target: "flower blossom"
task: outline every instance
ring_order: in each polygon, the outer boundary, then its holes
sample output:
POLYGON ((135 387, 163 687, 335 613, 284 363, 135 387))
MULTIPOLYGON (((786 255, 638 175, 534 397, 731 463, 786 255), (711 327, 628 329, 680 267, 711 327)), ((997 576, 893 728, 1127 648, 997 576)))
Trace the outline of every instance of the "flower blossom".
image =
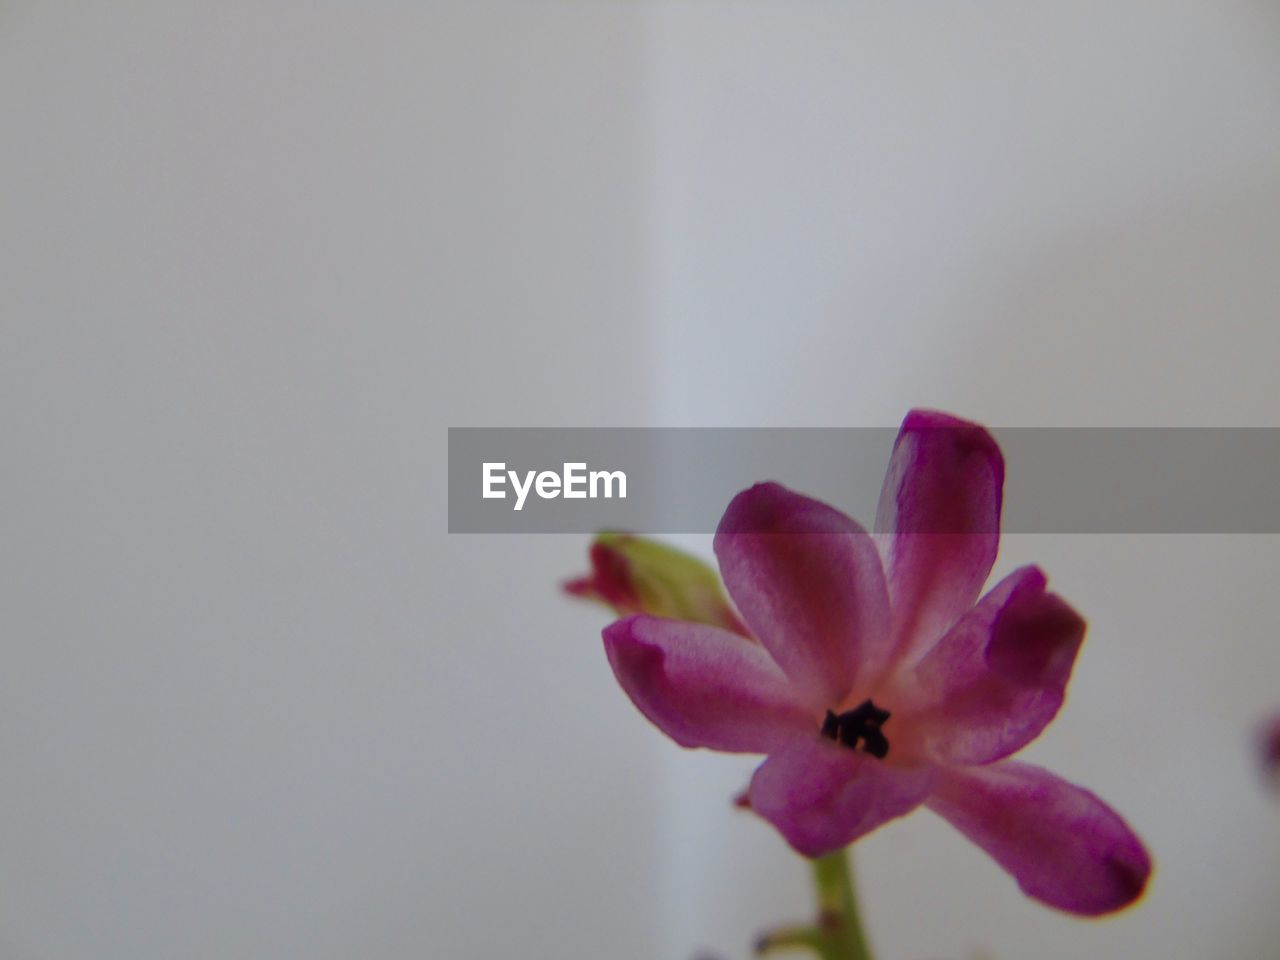
POLYGON ((832 507, 769 482, 754 486, 732 499, 713 539, 721 576, 738 615, 701 581, 690 604, 675 576, 655 593, 656 567, 637 563, 636 541, 611 539, 593 554, 595 573, 570 587, 629 614, 603 630, 605 650, 618 682, 643 714, 682 747, 765 755, 745 792, 745 805, 772 824, 796 851, 811 858, 828 854, 923 805, 944 818, 1012 875, 1026 894, 1051 906, 1080 915, 1100 915, 1127 906, 1142 893, 1152 867, 1147 851, 1125 821, 1099 798, 1041 768, 1008 758, 1038 736, 1057 713, 1086 627, 1080 615, 1046 587, 1046 576, 1035 566, 1019 568, 981 595, 997 554, 1004 467, 999 447, 982 427, 940 414, 915 410, 906 417, 892 452, 873 535, 832 507), (665 598, 659 605, 645 604, 644 594, 665 598))

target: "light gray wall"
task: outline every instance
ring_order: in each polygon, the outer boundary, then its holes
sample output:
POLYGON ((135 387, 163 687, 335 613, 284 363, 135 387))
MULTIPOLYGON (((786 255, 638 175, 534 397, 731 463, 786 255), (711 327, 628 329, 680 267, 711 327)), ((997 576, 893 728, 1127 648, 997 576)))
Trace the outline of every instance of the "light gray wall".
POLYGON ((4 295, 0 417, 4 471, 0 685, 0 955, 17 960, 216 958, 607 956, 643 960, 656 953, 651 766, 660 745, 634 721, 600 656, 597 621, 559 597, 555 584, 585 561, 579 538, 460 539, 445 534, 445 429, 448 424, 628 423, 644 419, 642 53, 636 13, 622 8, 462 4, 450 9, 258 3, 6 6, 0 13, 0 258, 4 295))

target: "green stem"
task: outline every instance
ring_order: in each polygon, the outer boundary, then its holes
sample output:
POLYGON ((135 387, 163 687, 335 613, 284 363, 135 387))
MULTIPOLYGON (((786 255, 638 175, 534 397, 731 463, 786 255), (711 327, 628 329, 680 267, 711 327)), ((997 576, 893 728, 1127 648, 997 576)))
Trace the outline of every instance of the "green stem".
POLYGON ((829 946, 824 953, 825 960, 873 960, 862 929, 855 887, 847 851, 842 849, 811 862, 819 909, 818 926, 829 946))
POLYGON ((823 960, 873 960, 862 929, 855 889, 847 852, 840 850, 811 862, 817 898, 818 916, 815 925, 780 928, 763 935, 756 944, 756 953, 761 956, 783 950, 808 949, 823 960))

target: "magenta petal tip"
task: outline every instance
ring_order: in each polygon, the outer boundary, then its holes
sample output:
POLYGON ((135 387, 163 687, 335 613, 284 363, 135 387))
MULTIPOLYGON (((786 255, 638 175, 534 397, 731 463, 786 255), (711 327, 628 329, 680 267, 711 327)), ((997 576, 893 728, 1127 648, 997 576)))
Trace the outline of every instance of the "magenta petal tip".
POLYGON ((1152 871, 1151 859, 1141 841, 1120 815, 1092 793, 1037 767, 1011 760, 985 767, 946 769, 928 806, 981 848, 1014 877, 1023 892, 1049 906, 1081 916, 1099 916, 1117 911, 1134 903, 1143 894, 1152 871))

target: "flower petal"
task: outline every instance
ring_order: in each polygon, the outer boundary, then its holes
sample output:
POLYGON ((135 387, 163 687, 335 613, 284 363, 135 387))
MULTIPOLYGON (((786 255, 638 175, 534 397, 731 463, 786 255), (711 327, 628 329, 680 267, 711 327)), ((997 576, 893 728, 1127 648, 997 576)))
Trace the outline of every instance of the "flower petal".
POLYGON ((907 416, 898 435, 882 490, 876 523, 877 539, 882 549, 894 614, 895 650, 904 657, 921 651, 943 634, 977 599, 997 555, 1004 468, 1001 452, 990 434, 980 426, 939 413, 913 411, 907 416))
POLYGON ((763 647, 717 627, 637 615, 613 623, 602 632, 606 651, 617 680, 643 714, 679 744, 686 747, 704 747, 727 752, 765 753, 799 734, 809 734, 817 729, 817 719, 801 705, 785 676, 763 647))
POLYGON ((721 520, 714 544, 725 585, 748 625, 791 679, 803 688, 815 706, 833 707, 850 695, 856 676, 862 686, 871 683, 887 656, 890 622, 888 596, 875 543, 855 522, 831 507, 772 483, 754 486, 733 499, 721 520))
POLYGON ((752 777, 748 794, 750 808, 774 825, 793 848, 804 856, 817 857, 841 848, 880 826, 917 808, 928 796, 937 773, 934 766, 900 767, 884 762, 864 752, 853 750, 816 735, 797 739, 769 756, 752 777))
POLYGON ((1259 754, 1264 772, 1280 785, 1280 713, 1276 713, 1259 727, 1258 740, 1259 754))
POLYGON ((572 595, 601 602, 621 616, 642 613, 714 625, 747 636, 747 630, 728 602, 715 570, 696 557, 648 538, 619 533, 600 533, 590 548, 591 573, 564 583, 564 589, 572 595))
POLYGON ((1036 567, 1023 567, 1008 576, 962 617, 919 662, 910 679, 915 683, 910 695, 917 705, 904 720, 918 746, 933 759, 952 764, 987 764, 1011 755, 1036 738, 1058 712, 1086 626, 1084 620, 1059 597, 1046 591, 1046 576, 1036 567))
POLYGON ((928 806, 984 850, 1015 879, 1026 894, 1050 906, 1080 915, 1101 915, 1127 906, 1142 894, 1151 870, 1151 861, 1140 840, 1120 816, 1093 794, 1032 765, 1008 761, 993 766, 943 769, 928 806))

